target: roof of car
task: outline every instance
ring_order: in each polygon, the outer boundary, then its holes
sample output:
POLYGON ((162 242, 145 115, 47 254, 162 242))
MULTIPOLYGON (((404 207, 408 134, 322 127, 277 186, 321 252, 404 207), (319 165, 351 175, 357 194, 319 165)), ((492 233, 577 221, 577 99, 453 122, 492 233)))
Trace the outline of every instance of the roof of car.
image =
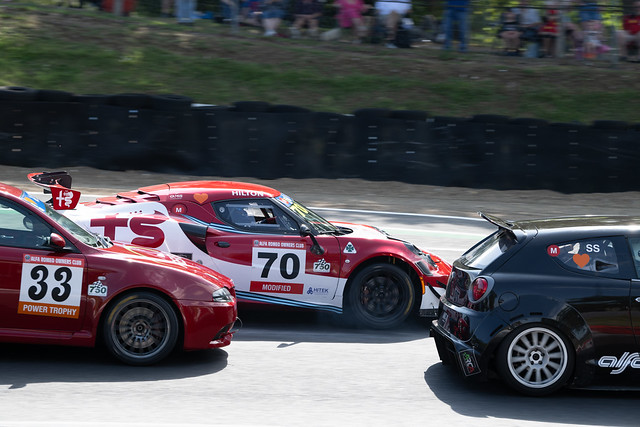
POLYGON ((574 216, 534 219, 514 221, 507 221, 494 217, 489 216, 488 220, 496 225, 513 231, 519 229, 524 231, 533 230, 542 233, 577 232, 575 233, 596 234, 606 230, 607 233, 614 232, 618 233, 634 231, 640 231, 640 217, 634 216, 574 216))
POLYGON ((2 193, 16 197, 20 197, 23 193, 23 191, 15 187, 11 186, 7 184, 0 183, 0 193, 2 193))
POLYGON ((242 198, 247 197, 251 198, 260 197, 264 197, 268 198, 280 195, 280 192, 272 188, 256 184, 231 181, 182 181, 139 188, 140 192, 155 194, 161 197, 165 195, 187 194, 206 193, 213 197, 212 199, 242 198))

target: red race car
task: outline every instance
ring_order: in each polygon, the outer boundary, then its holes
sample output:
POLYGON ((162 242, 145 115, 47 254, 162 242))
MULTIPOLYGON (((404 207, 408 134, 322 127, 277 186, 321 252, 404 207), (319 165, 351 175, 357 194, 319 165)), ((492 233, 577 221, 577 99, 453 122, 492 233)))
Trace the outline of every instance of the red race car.
MULTIPOLYGON (((78 205, 74 210, 66 210, 64 214, 93 232, 103 234, 114 240, 155 248, 194 260, 226 275, 234 280, 239 301, 271 304, 349 314, 362 326, 381 329, 395 327, 413 313, 428 316, 435 316, 440 296, 444 291, 451 266, 433 254, 421 250, 410 243, 392 238, 382 231, 370 226, 328 221, 305 206, 277 190, 260 185, 226 181, 194 181, 156 185, 78 205)), ((70 177, 64 172, 29 174, 30 179, 37 184, 60 191, 70 186, 70 177)), ((55 193, 51 202, 59 208, 69 208, 76 203, 65 204, 71 197, 55 193)))
POLYGON ((147 248, 117 243, 90 233, 36 198, 14 187, 0 184, 0 342, 10 342, 94 346, 100 338, 115 357, 130 365, 147 365, 160 361, 177 347, 188 350, 222 347, 230 343, 237 311, 233 282, 226 277, 187 259, 147 248))

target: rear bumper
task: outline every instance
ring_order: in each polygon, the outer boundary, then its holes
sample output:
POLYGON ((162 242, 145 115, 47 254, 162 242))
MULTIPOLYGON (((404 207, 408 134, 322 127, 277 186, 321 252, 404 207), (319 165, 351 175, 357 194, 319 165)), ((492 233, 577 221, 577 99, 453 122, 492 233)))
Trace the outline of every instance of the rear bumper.
POLYGON ((468 344, 459 340, 448 333, 438 325, 438 320, 434 320, 431 324, 430 329, 430 336, 434 338, 439 357, 443 364, 454 366, 457 371, 467 378, 472 378, 475 380, 483 380, 487 378, 486 367, 481 366, 482 356, 479 352, 468 344))

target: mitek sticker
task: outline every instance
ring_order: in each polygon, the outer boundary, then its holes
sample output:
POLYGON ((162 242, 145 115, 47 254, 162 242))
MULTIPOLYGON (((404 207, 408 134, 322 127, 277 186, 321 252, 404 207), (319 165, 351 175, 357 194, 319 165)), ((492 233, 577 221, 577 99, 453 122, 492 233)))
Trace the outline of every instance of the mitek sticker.
POLYGON ((343 253, 353 254, 357 253, 357 252, 354 246, 351 242, 348 242, 344 249, 343 253))

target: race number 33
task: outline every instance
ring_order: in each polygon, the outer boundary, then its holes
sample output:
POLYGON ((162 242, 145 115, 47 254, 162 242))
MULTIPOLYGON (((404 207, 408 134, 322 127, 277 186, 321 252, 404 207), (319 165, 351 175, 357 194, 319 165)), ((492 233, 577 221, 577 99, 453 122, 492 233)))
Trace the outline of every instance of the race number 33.
POLYGON ((80 258, 60 257, 53 257, 37 255, 25 254, 23 259, 18 313, 55 317, 78 318, 81 296, 84 266, 84 260, 80 258))

